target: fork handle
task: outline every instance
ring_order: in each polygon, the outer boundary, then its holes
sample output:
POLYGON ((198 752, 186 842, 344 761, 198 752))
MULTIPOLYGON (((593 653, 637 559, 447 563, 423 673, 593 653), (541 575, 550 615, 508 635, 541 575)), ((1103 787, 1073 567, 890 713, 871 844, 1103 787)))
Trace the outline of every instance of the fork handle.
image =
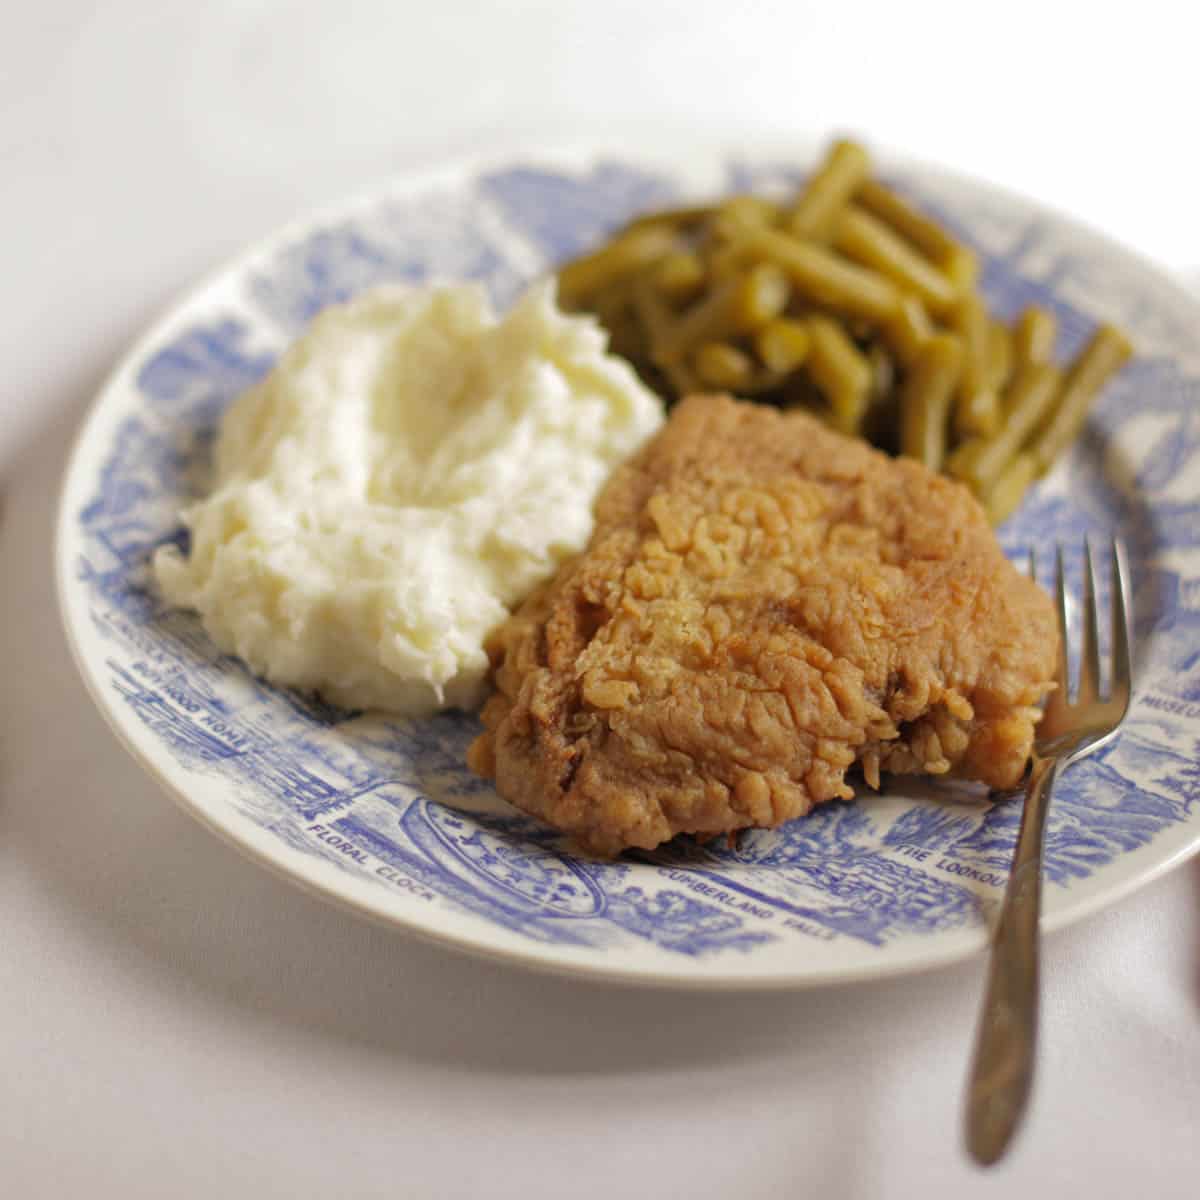
POLYGON ((1039 936, 1043 842, 1048 802, 1062 760, 1033 757, 1016 847, 991 952, 987 984, 976 1037, 975 1052, 970 1074, 966 1118, 966 1139, 969 1153, 981 1165, 991 1165, 1004 1154, 1025 1111, 1033 1077, 1038 1012, 1039 936))

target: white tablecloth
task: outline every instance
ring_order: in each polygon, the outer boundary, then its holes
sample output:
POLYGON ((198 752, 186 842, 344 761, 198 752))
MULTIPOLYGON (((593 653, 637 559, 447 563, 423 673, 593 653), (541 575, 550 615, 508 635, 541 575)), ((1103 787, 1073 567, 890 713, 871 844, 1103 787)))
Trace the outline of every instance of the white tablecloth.
POLYGON ((811 138, 840 127, 1041 196, 1178 268, 1200 265, 1194 136, 1196 23, 1171 14, 1185 5, 1141 2, 1106 18, 1095 5, 819 4, 683 3, 548 0, 303 3, 43 2, 8 6, 0 33, 0 617, 0 1195, 7 1197, 240 1197, 983 1196, 1192 1197, 1200 1191, 1200 864, 1194 861, 1117 907, 1051 939, 1046 949, 1043 1056, 1032 1118, 1011 1160, 989 1175, 968 1167, 959 1144, 961 1083, 981 985, 982 962, 899 982, 791 996, 685 996, 574 984, 458 957, 325 907, 248 863, 174 808, 116 744, 86 697, 61 637, 49 569, 52 512, 69 438, 101 379, 141 325, 194 277, 285 218, 418 163, 503 140, 606 134, 647 122, 678 131, 792 130, 811 138))

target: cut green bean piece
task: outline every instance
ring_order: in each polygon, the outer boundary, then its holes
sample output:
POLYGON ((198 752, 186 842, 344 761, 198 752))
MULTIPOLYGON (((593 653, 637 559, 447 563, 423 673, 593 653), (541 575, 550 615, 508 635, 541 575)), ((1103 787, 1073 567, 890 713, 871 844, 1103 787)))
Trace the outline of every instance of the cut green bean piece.
POLYGON ((810 344, 806 364, 807 371, 828 403, 831 424, 843 433, 858 434, 868 404, 872 379, 872 367, 865 355, 858 349, 840 324, 828 317, 816 316, 809 319, 810 344))
POLYGON ((629 290, 622 286, 608 289, 593 300, 591 308, 608 334, 610 352, 636 360, 644 354, 646 330, 632 310, 629 290))
POLYGON ((840 140, 834 143, 820 167, 810 177, 792 211, 789 223, 791 232, 801 238, 822 240, 829 236, 839 212, 866 179, 870 168, 869 158, 864 148, 854 141, 840 140))
POLYGON ((755 336, 755 348, 760 360, 769 371, 781 374, 795 369, 804 362, 810 347, 810 334, 808 326, 804 322, 784 317, 778 317, 766 323, 755 336))
POLYGON ((738 279, 730 279, 703 294, 673 322, 664 326, 654 342, 654 357, 661 365, 680 361, 699 343, 730 332, 729 312, 734 302, 734 294, 738 285, 738 279))
POLYGON ((939 225, 916 209, 896 193, 877 181, 869 180, 862 184, 855 197, 857 202, 903 237, 941 269, 961 291, 974 287, 978 274, 978 259, 972 251, 958 242, 939 225))
POLYGON ((1092 402, 1107 380, 1123 366, 1132 354, 1132 347, 1124 335, 1112 325, 1104 325, 1097 330, 1070 368, 1055 410, 1038 436, 1033 448, 1037 457, 1039 470, 1044 473, 1081 430, 1092 402))
POLYGON ((945 454, 951 400, 961 374, 964 354, 961 340, 952 334, 936 333, 929 337, 911 366, 900 395, 900 450, 902 454, 920 461, 932 470, 940 470, 945 454))
POLYGON ((729 315, 735 332, 742 334, 754 331, 783 312, 790 296, 791 288, 787 275, 780 267, 769 263, 761 263, 751 268, 740 281, 734 293, 734 302, 729 315))
POLYGON ((980 269, 978 257, 971 249, 956 243, 951 250, 937 262, 940 267, 961 294, 973 290, 978 284, 980 269))
POLYGON ((863 317, 873 323, 883 323, 894 313, 899 302, 899 293, 891 282, 876 272, 851 264, 827 250, 774 230, 760 229, 747 234, 743 244, 747 252, 773 263, 786 272, 797 292, 803 297, 847 315, 863 317))
POLYGON ((914 361, 924 344, 933 332, 933 326, 928 314, 918 298, 912 295, 902 295, 895 311, 882 327, 882 335, 901 363, 907 365, 914 361))
POLYGON ((634 218, 620 231, 619 237, 632 232, 651 228, 668 230, 674 232, 683 232, 694 228, 710 218, 716 209, 711 205, 694 205, 652 211, 634 218))
POLYGON ((666 255, 675 245, 675 234, 669 229, 650 226, 622 235, 591 254, 572 261, 558 271, 558 294, 564 304, 574 304, 635 273, 666 255))
POLYGON ((786 306, 791 289, 786 274, 773 263, 760 263, 712 291, 681 315, 659 340, 658 349, 665 361, 677 360, 702 342, 720 341, 752 332, 780 314, 786 306))
POLYGON ((981 499, 992 525, 999 525, 1017 508, 1023 496, 1037 475, 1037 460, 1034 454, 1020 451, 1009 463, 981 499))
POLYGON ((777 204, 767 198, 751 195, 738 195, 725 200, 717 209, 709 226, 711 233, 719 239, 735 239, 748 229, 774 225, 779 221, 781 214, 777 204))
POLYGON ((640 323, 646 345, 642 361, 648 360, 667 383, 677 400, 699 389, 697 381, 687 366, 682 362, 665 360, 658 348, 674 325, 675 318, 667 302, 648 277, 642 277, 631 287, 631 307, 640 323))
POLYGON ((986 360, 986 384, 997 395, 1001 395, 1008 384, 1013 370, 1013 332, 1002 322, 994 318, 989 321, 986 360))
POLYGON ((1023 367, 1015 377, 1005 398, 1005 423, 998 433, 984 442, 970 464, 967 475, 979 494, 985 493, 995 482, 1017 452, 1021 449, 1055 402, 1061 382, 1061 372, 1051 363, 1039 363, 1023 367))
POLYGON ((641 277, 630 287, 630 301, 632 309, 643 328, 646 340, 653 358, 655 348, 667 338, 674 324, 674 316, 666 300, 649 278, 641 277))
POLYGON ((850 259, 874 270, 895 283, 903 291, 915 293, 931 313, 941 314, 953 305, 958 295, 957 289, 946 276, 882 221, 855 205, 849 203, 836 218, 833 233, 833 245, 850 259))
POLYGON ((677 398, 682 398, 702 390, 698 381, 689 368, 684 363, 670 363, 662 366, 660 370, 671 386, 677 398))
POLYGON ((1018 368, 1025 364, 1052 362, 1057 335, 1057 320, 1053 313, 1038 306, 1029 306, 1020 315, 1013 330, 1013 350, 1014 366, 1018 368))
POLYGON ((756 261, 755 256, 749 252, 742 239, 725 244, 706 254, 704 259, 709 289, 717 289, 745 273, 756 261))
POLYGON ((676 250, 666 255, 654 270, 654 281, 661 294, 675 304, 694 299, 702 289, 706 280, 705 267, 699 256, 692 250, 676 250))
POLYGON ((754 375, 754 365, 749 356, 728 342, 709 342, 700 346, 695 352, 692 359, 692 368, 699 382, 704 386, 735 391, 749 383, 754 375))
POLYGON ((1002 423, 1000 400, 992 389, 962 390, 960 385, 960 391, 954 405, 954 427, 958 436, 992 436, 998 432, 1002 423))
POLYGON ((990 319, 982 298, 974 291, 960 297, 948 315, 949 322, 962 338, 964 354, 954 413, 956 430, 962 436, 982 435, 991 436, 997 432, 1000 422, 1000 407, 998 395, 988 384, 988 358, 990 319))
POLYGON ((981 437, 975 437, 961 443, 947 458, 944 465, 944 469, 946 473, 966 483, 971 484, 973 467, 974 463, 985 444, 985 440, 981 437))
POLYGON ((833 318, 818 313, 807 318, 805 324, 809 334, 809 348, 805 361, 807 373, 820 395, 826 402, 831 423, 843 432, 854 434, 869 402, 873 373, 869 359, 856 345, 844 326, 833 318))

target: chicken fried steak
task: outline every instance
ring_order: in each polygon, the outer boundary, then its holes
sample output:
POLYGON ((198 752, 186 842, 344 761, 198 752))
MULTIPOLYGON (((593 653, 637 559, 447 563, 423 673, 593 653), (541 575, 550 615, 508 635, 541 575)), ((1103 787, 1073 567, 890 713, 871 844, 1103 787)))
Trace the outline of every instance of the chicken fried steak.
POLYGON ((596 529, 587 549, 526 601, 489 639, 497 691, 483 709, 484 732, 471 747, 470 763, 514 805, 573 835, 591 852, 609 855, 628 847, 652 848, 681 832, 705 835, 780 824, 827 800, 853 796, 845 774, 857 762, 867 783, 877 788, 881 772, 963 776, 1003 788, 1018 782, 1030 753, 1037 705, 1052 682, 1057 638, 1051 599, 1006 560, 979 505, 965 488, 907 459, 893 460, 809 417, 718 397, 692 397, 678 405, 661 433, 613 476, 598 500, 596 529))

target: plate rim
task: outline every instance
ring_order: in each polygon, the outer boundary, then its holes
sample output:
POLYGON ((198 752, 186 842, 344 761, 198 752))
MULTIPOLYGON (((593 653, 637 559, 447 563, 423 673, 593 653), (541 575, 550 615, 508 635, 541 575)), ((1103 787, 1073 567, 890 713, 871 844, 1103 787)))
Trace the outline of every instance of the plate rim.
MULTIPOLYGON (((90 698, 119 743, 177 805, 241 854, 302 890, 370 920, 455 951, 562 977, 670 990, 740 992, 795 990, 870 982, 933 971, 980 955, 991 936, 979 926, 941 935, 936 944, 858 964, 831 964, 788 972, 755 970, 753 959, 730 959, 715 970, 672 971, 666 961, 616 965, 595 951, 575 958, 568 946, 498 944, 483 932, 435 925, 419 920, 419 908, 397 905, 395 895, 271 836, 233 804, 219 805, 177 783, 187 772, 163 756, 161 762, 138 737, 133 715, 123 717, 102 688, 99 674, 81 645, 79 630, 86 625, 87 611, 75 611, 83 593, 73 575, 74 493, 79 490, 95 428, 129 372, 205 294, 310 230, 377 205, 391 197, 418 193, 443 181, 466 179, 503 164, 581 165, 608 157, 645 164, 786 156, 807 164, 819 143, 809 135, 770 134, 733 143, 728 134, 692 138, 685 151, 648 131, 619 146, 605 138, 514 142, 450 156, 387 175, 375 183, 310 208, 250 242, 178 291, 124 348, 93 395, 75 431, 60 480, 54 524, 54 576, 59 616, 73 660, 90 698)), ((1200 301, 1162 264, 1081 219, 983 176, 969 175, 917 157, 878 150, 877 161, 917 173, 924 178, 987 193, 1101 245, 1107 255, 1152 284, 1200 326, 1200 301)), ((1200 853, 1200 818, 1193 839, 1158 860, 1041 918, 1043 934, 1054 933, 1117 903, 1200 853)))

